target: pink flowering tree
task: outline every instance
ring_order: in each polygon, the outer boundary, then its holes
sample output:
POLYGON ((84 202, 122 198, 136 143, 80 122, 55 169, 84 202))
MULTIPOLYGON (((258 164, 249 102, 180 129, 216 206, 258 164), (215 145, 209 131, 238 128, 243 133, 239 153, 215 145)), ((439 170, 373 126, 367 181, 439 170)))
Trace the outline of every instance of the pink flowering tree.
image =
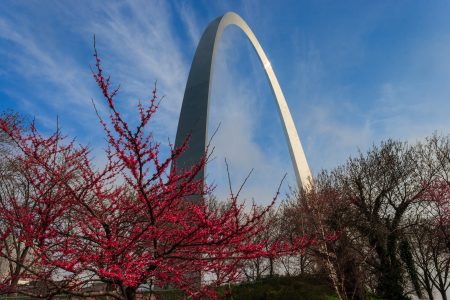
POLYGON ((50 248, 49 241, 55 242, 61 239, 59 235, 63 220, 68 208, 67 204, 71 196, 66 186, 74 186, 80 174, 79 167, 81 159, 87 155, 87 148, 75 146, 73 141, 68 141, 57 131, 49 137, 42 137, 32 123, 27 133, 17 122, 11 122, 11 115, 5 115, 0 120, 0 129, 8 138, 2 141, 2 148, 1 157, 0 212, 0 261, 4 267, 0 279, 0 291, 17 293, 18 284, 22 281, 30 281, 52 277, 55 268, 42 264, 40 255, 50 248))
POLYGON ((185 199, 193 195, 205 196, 211 191, 196 176, 207 164, 207 155, 189 170, 177 173, 173 167, 177 159, 189 145, 188 139, 182 147, 173 150, 164 158, 160 152, 160 146, 148 128, 159 104, 155 89, 150 100, 137 106, 138 126, 128 125, 115 105, 118 89, 111 89, 109 77, 105 77, 96 51, 96 67, 93 74, 109 109, 109 118, 99 118, 107 139, 108 146, 105 152, 107 163, 101 170, 95 167, 89 157, 88 149, 68 140, 58 132, 49 137, 42 136, 33 125, 29 133, 0 119, 0 128, 16 145, 15 159, 19 160, 32 191, 27 200, 10 195, 2 196, 0 239, 4 245, 13 232, 20 244, 27 248, 26 259, 20 260, 2 247, 2 258, 21 269, 13 275, 3 278, 2 291, 26 294, 33 296, 49 296, 64 292, 78 296, 106 295, 119 299, 134 299, 139 289, 169 286, 183 291, 192 297, 217 296, 215 287, 227 282, 238 280, 240 267, 244 260, 265 256, 288 254, 304 248, 311 242, 302 236, 288 242, 276 241, 270 246, 267 241, 256 241, 252 237, 264 231, 268 225, 263 218, 275 201, 276 195, 268 208, 247 210, 234 196, 222 209, 213 209, 205 203, 193 203, 185 199), (19 279, 42 283, 38 286, 16 286, 19 279), (200 284, 199 274, 211 274, 208 285, 200 284), (93 289, 100 282, 103 288, 93 289))

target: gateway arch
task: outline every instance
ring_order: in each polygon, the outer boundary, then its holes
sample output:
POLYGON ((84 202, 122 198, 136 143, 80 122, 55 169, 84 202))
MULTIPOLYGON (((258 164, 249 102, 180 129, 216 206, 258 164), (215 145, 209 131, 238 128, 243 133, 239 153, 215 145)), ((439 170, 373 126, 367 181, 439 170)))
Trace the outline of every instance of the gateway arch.
MULTIPOLYGON (((189 136, 188 149, 178 158, 176 167, 178 171, 190 167, 199 161, 205 154, 208 139, 207 133, 209 101, 213 67, 218 45, 225 28, 230 25, 235 25, 243 31, 253 46, 263 66, 275 97, 278 110, 282 123, 299 189, 308 189, 312 177, 297 131, 284 96, 275 74, 265 53, 252 31, 243 19, 233 12, 229 12, 211 22, 204 32, 197 47, 187 81, 176 136, 175 147, 180 147, 189 136)), ((204 181, 204 169, 198 175, 200 179, 204 181)))

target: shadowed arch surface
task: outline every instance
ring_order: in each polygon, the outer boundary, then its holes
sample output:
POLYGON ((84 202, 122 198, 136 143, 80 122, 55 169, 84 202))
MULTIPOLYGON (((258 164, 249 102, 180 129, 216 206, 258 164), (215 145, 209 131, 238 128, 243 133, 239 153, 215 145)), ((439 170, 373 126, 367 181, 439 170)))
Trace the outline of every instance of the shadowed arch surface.
MULTIPOLYGON (((191 166, 199 161, 205 153, 205 149, 208 140, 207 133, 209 102, 212 74, 216 51, 224 29, 229 25, 235 25, 243 31, 253 46, 263 66, 275 97, 279 114, 282 121, 284 131, 287 141, 299 189, 308 189, 311 178, 310 170, 294 123, 280 86, 269 61, 261 46, 252 31, 243 19, 235 13, 230 12, 216 19, 210 23, 202 35, 194 56, 185 90, 176 137, 175 146, 179 148, 190 134, 189 147, 177 161, 177 169, 181 170, 191 166)), ((204 175, 203 169, 199 175, 203 181, 204 175)))

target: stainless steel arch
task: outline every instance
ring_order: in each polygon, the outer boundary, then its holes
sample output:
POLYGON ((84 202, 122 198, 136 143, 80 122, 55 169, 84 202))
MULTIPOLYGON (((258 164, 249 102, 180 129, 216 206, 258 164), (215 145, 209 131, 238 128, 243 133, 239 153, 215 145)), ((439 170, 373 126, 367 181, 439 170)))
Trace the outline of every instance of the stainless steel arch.
MULTIPOLYGON (((177 169, 180 170, 191 166, 200 160, 204 154, 207 141, 207 123, 212 71, 217 47, 224 29, 229 25, 236 25, 244 32, 252 44, 264 68, 276 99, 278 109, 282 122, 299 188, 309 189, 311 173, 296 129, 286 101, 274 72, 266 55, 251 29, 241 17, 233 12, 230 12, 216 19, 210 23, 202 35, 194 56, 185 90, 176 137, 175 146, 179 148, 190 134, 189 147, 177 161, 177 169)), ((204 179, 204 170, 198 175, 204 179)))

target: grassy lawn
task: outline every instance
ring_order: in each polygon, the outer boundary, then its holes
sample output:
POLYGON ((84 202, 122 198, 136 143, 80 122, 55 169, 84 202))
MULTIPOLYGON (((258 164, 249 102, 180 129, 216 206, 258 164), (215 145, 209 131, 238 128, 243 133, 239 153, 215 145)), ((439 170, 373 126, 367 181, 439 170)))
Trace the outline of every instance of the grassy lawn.
POLYGON ((256 282, 248 283, 232 286, 232 299, 239 300, 239 299, 252 300, 263 300, 267 299, 276 300, 287 299, 298 300, 302 299, 307 300, 334 300, 334 290, 330 285, 327 276, 307 275, 302 276, 290 277, 276 277, 263 279, 256 282))

